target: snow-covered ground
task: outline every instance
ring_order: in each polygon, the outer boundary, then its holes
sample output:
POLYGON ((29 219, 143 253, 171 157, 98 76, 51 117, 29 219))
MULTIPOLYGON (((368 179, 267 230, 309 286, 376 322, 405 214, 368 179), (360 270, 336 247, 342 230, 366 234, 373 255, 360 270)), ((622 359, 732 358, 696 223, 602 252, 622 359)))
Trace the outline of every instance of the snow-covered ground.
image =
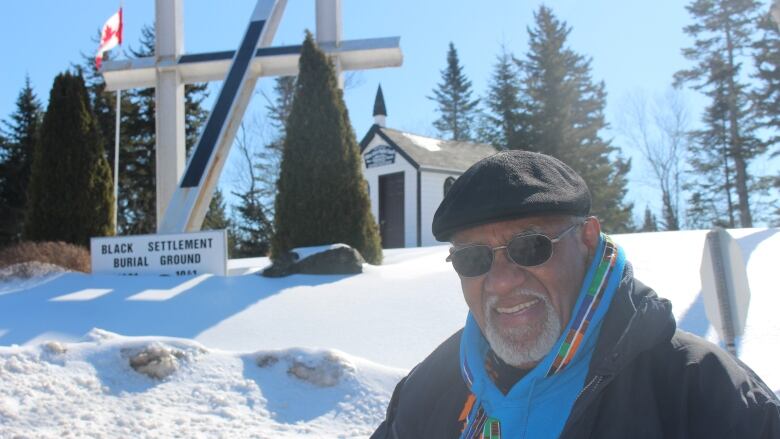
POLYGON ((167 438, 230 438, 367 437, 382 418, 393 387, 405 372, 372 363, 337 351, 293 349, 247 353, 236 353, 211 349, 191 340, 156 337, 126 337, 94 329, 79 343, 50 342, 33 346, 0 348, 0 438, 24 437, 167 438), (132 368, 129 363, 143 352, 152 352, 152 363, 144 371, 162 379, 153 378, 132 368))
MULTIPOLYGON (((0 427, 0 437, 366 437, 382 417, 394 385, 403 374, 464 323, 466 312, 457 277, 445 260, 447 246, 386 250, 383 266, 366 266, 363 274, 351 276, 297 275, 274 280, 254 275, 268 261, 262 258, 230 262, 228 277, 203 275, 189 278, 93 276, 76 273, 60 273, 0 281, 0 427)), ((679 327, 719 342, 705 315, 698 274, 706 231, 616 235, 634 265, 636 276, 672 301, 679 327)), ((746 229, 730 231, 739 243, 746 261, 752 294, 747 327, 740 343, 740 356, 776 391, 780 391, 780 371, 776 346, 780 345, 780 322, 775 318, 780 300, 773 274, 780 256, 780 229, 746 229)))

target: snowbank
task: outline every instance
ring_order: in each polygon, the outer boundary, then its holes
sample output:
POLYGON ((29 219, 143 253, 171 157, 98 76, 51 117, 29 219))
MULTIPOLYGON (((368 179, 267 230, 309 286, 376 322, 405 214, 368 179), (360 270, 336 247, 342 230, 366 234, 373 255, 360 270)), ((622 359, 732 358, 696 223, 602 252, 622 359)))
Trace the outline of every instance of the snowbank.
POLYGON ((0 347, 0 437, 25 437, 34 432, 36 437, 183 437, 194 438, 231 437, 366 437, 382 419, 393 387, 405 372, 374 364, 337 351, 294 349, 248 353, 233 353, 210 349, 190 340, 154 337, 125 337, 100 330, 92 330, 83 341, 72 343, 50 342, 20 347, 0 347), (160 379, 135 370, 130 362, 140 351, 155 352, 173 352, 174 370, 160 379))

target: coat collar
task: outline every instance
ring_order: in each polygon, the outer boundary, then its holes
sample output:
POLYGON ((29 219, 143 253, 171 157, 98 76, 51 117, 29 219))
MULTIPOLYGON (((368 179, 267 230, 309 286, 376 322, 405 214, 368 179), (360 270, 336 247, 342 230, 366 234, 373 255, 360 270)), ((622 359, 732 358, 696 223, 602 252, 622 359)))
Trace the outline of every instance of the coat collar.
POLYGON ((633 360, 636 356, 658 344, 669 341, 674 334, 676 327, 671 304, 667 299, 661 298, 652 290, 634 278, 631 264, 627 263, 620 285, 605 317, 601 333, 594 352, 589 377, 596 375, 614 375, 633 360))

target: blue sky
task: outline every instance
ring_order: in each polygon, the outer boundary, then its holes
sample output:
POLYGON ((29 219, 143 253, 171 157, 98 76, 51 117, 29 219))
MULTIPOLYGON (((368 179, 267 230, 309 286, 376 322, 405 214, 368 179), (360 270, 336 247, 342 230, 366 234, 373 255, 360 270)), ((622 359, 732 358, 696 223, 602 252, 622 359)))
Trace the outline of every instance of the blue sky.
MULTIPOLYGON (((527 26, 532 25, 532 14, 542 2, 535 0, 485 0, 481 1, 449 0, 343 0, 344 39, 400 36, 405 63, 399 68, 365 71, 358 74, 358 85, 346 91, 346 100, 358 140, 372 124, 372 107, 377 84, 382 84, 387 105, 389 126, 421 134, 435 134, 431 123, 436 117, 434 103, 426 98, 439 80, 449 41, 453 42, 477 95, 483 95, 501 44, 520 57, 527 49, 527 26)), ((570 47, 591 58, 593 79, 605 81, 608 93, 607 118, 614 122, 626 96, 639 90, 651 95, 664 92, 669 86, 674 72, 689 65, 680 54, 680 49, 691 42, 681 29, 690 21, 683 0, 632 1, 620 0, 552 0, 544 3, 573 28, 569 40, 570 47)), ((14 110, 14 103, 27 73, 37 94, 45 104, 53 77, 80 59, 81 53, 92 53, 96 48, 91 39, 102 24, 118 7, 119 1, 75 0, 29 0, 4 3, 0 21, 0 46, 5 59, 0 73, 0 118, 5 118, 14 110)), ((255 4, 253 0, 209 1, 192 0, 184 2, 184 46, 187 53, 234 49, 239 42, 255 4)), ((305 29, 314 29, 314 0, 289 0, 274 41, 275 45, 300 43, 305 29)), ((141 26, 154 23, 154 0, 129 0, 124 3, 125 47, 137 47, 141 26)), ((629 196, 642 212, 646 203, 655 206, 658 197, 648 183, 648 174, 637 153, 626 148, 625 155, 635 156, 629 196)), ((695 121, 704 99, 694 93, 685 93, 695 121)), ((260 115, 265 102, 261 96, 255 95, 247 115, 260 115)), ((604 134, 621 147, 620 137, 611 129, 604 134)), ((231 185, 229 165, 220 185, 231 185)), ((257 88, 267 90, 271 81, 266 79, 257 88)), ((213 84, 211 95, 216 96, 219 84, 213 84)))

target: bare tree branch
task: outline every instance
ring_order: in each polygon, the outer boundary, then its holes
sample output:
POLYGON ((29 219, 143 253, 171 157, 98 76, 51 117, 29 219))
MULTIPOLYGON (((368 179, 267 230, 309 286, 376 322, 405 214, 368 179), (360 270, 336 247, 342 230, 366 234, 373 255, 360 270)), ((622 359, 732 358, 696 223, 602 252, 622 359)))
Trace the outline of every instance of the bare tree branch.
POLYGON ((641 153, 653 174, 654 182, 661 189, 662 207, 662 224, 666 230, 679 230, 681 224, 680 217, 680 196, 682 188, 683 162, 689 143, 688 129, 690 124, 688 113, 681 92, 670 88, 664 95, 658 96, 651 102, 641 90, 636 92, 624 99, 617 125, 619 131, 628 141, 630 145, 641 153))

